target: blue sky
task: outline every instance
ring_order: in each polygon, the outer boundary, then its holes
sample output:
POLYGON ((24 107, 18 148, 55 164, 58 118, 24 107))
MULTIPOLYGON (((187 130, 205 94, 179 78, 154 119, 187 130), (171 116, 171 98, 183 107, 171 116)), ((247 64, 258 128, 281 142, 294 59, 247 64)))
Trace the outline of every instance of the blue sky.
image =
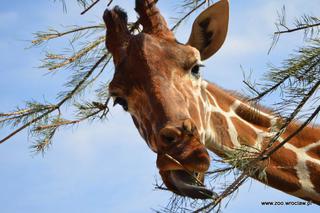
MULTIPOLYGON (((129 116, 118 107, 112 109, 109 121, 86 124, 60 131, 55 139, 54 144, 44 157, 31 154, 29 147, 32 141, 25 132, 0 146, 0 213, 33 212, 55 212, 148 212, 165 205, 172 194, 162 191, 154 191, 155 177, 159 176, 155 164, 155 155, 148 148, 135 129, 129 116)), ((1 104, 0 111, 7 111, 27 100, 44 98, 52 100, 60 89, 66 76, 65 72, 52 76, 37 68, 44 49, 59 48, 62 44, 50 44, 46 47, 35 49, 24 49, 30 45, 27 41, 32 39, 33 32, 63 25, 82 24, 92 21, 99 21, 104 7, 102 2, 85 16, 80 16, 81 9, 70 0, 68 4, 68 13, 63 13, 61 5, 49 0, 37 0, 31 1, 3 0, 0 9, 0 92, 1 104)), ((275 29, 273 24, 277 17, 276 12, 285 4, 289 19, 307 13, 318 15, 319 7, 319 0, 299 1, 300 0, 238 1, 232 0, 231 5, 229 34, 224 46, 215 56, 205 62, 206 66, 202 71, 205 78, 225 88, 241 91, 244 87, 240 64, 246 70, 253 69, 253 76, 259 78, 266 69, 269 62, 277 65, 302 43, 302 34, 294 34, 283 37, 274 51, 267 55, 271 40, 270 36, 275 29)), ((224 212, 243 212, 249 209, 254 212, 317 211, 317 206, 305 207, 262 207, 260 201, 297 201, 298 199, 267 187, 252 180, 243 186, 224 212)), ((174 16, 177 11, 173 1, 161 0, 159 6, 166 18, 174 16)), ((193 18, 191 18, 177 32, 177 39, 183 42, 188 38, 193 18)), ((134 21, 133 1, 114 0, 128 11, 130 19, 134 21)), ((0 137, 5 136, 11 129, 0 129, 0 137)))

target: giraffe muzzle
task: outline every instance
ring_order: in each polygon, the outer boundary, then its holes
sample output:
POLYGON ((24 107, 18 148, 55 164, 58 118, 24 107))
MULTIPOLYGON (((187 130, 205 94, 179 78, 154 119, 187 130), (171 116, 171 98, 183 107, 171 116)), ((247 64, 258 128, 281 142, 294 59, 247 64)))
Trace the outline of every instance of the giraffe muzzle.
POLYGON ((206 148, 203 143, 201 143, 199 135, 195 124, 189 119, 178 122, 172 123, 167 125, 159 131, 158 155, 157 160, 157 165, 159 169, 164 171, 173 170, 180 170, 186 169, 190 171, 203 172, 207 171, 209 167, 210 163, 210 158, 206 148))
POLYGON ((158 151, 157 165, 160 171, 160 174, 165 184, 169 189, 177 194, 195 199, 214 199, 217 195, 211 190, 206 188, 203 183, 204 177, 204 173, 208 170, 210 163, 210 158, 204 144, 202 144, 196 127, 194 123, 190 118, 182 121, 168 124, 160 130, 159 135, 162 142, 162 147, 158 151))

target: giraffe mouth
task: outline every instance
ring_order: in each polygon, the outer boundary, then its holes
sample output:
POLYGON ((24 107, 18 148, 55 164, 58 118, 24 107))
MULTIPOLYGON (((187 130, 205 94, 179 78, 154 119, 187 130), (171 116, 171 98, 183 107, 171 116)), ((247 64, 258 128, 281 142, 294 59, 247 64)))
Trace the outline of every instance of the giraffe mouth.
POLYGON ((175 186, 178 191, 178 194, 189 197, 195 199, 213 199, 217 197, 218 195, 214 192, 211 190, 206 188, 197 178, 198 175, 199 177, 199 173, 194 173, 193 175, 183 170, 174 170, 170 171, 169 176, 173 185, 175 186))

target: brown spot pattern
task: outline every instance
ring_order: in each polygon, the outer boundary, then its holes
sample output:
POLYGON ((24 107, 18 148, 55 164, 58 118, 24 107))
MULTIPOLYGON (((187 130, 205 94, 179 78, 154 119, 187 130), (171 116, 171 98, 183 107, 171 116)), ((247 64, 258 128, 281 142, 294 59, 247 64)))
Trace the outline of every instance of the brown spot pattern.
MULTIPOLYGON (((296 153, 283 147, 284 148, 281 148, 276 152, 272 155, 267 168, 267 179, 268 185, 285 192, 294 192, 300 189, 301 187, 296 171, 294 167, 296 166, 297 162, 297 158, 296 153)), ((279 143, 274 143, 277 144, 279 143)))
POLYGON ((260 127, 266 127, 266 128, 270 127, 270 120, 268 117, 264 116, 256 110, 251 109, 243 104, 240 104, 235 111, 236 114, 243 119, 251 123, 260 127))
POLYGON ((231 118, 231 120, 234 125, 239 136, 239 140, 240 144, 244 144, 253 147, 255 144, 255 142, 257 138, 257 135, 254 130, 247 125, 243 122, 236 118, 231 118))
POLYGON ((312 185, 313 183, 314 189, 315 191, 319 193, 320 193, 320 166, 316 164, 313 162, 307 161, 306 164, 309 171, 310 178, 312 185))
POLYGON ((317 146, 313 148, 308 151, 307 154, 311 157, 315 159, 320 160, 320 146, 317 146))
POLYGON ((222 110, 226 112, 228 112, 230 109, 230 107, 235 100, 235 98, 234 98, 224 91, 218 87, 212 84, 209 84, 207 88, 209 92, 213 95, 217 102, 217 103, 222 110))
POLYGON ((228 132, 228 127, 226 119, 221 113, 214 112, 211 114, 211 118, 212 126, 213 127, 215 132, 216 132, 216 135, 218 142, 221 142, 223 146, 228 146, 226 147, 232 148, 233 146, 230 136, 228 132))
MULTIPOLYGON (((314 128, 307 126, 309 127, 306 127, 291 140, 290 139, 290 143, 298 148, 304 147, 308 145, 316 142, 320 140, 320 129, 318 128, 314 128)), ((285 138, 286 137, 295 132, 295 131, 301 126, 296 123, 293 123, 289 125, 284 134, 285 138)))

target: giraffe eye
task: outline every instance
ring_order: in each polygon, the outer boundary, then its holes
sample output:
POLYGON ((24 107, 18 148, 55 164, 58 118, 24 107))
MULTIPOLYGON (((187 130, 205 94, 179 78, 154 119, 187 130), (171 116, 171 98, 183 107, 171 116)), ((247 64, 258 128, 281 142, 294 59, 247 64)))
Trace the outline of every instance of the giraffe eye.
POLYGON ((114 101, 114 102, 113 106, 117 105, 117 104, 121 106, 122 106, 122 108, 126 111, 128 111, 128 104, 126 100, 122 98, 118 97, 116 97, 114 101))
POLYGON ((203 65, 197 64, 196 65, 195 64, 191 70, 191 73, 194 77, 198 79, 199 77, 200 79, 200 67, 203 67, 203 65))

